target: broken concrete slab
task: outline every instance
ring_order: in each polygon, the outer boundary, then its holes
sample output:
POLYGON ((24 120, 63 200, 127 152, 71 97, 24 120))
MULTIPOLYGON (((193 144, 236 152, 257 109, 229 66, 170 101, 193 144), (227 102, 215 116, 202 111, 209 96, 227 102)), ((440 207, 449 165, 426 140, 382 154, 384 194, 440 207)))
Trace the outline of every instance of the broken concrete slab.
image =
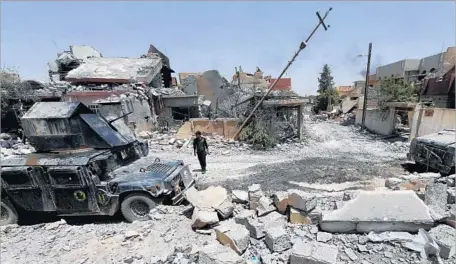
POLYGON ((418 197, 413 191, 379 191, 371 192, 362 190, 356 198, 348 202, 343 208, 324 214, 321 224, 321 230, 329 232, 368 232, 373 231, 377 232, 390 231, 399 231, 416 232, 421 228, 428 230, 432 227, 434 221, 427 206, 418 197))
POLYGON ((456 230, 453 228, 449 226, 445 225, 440 225, 431 229, 429 233, 435 240, 440 248, 440 256, 447 259, 450 258, 455 255, 456 251, 456 230))
POLYGON ((230 199, 226 199, 223 203, 216 208, 216 210, 220 215, 222 219, 226 219, 232 216, 234 209, 234 205, 231 201, 230 199))
POLYGON ((344 251, 347 256, 353 261, 356 261, 358 258, 355 252, 350 248, 346 248, 344 251))
POLYGON ((280 191, 273 194, 273 202, 278 211, 283 214, 286 212, 288 205, 288 196, 289 196, 288 192, 282 191, 280 191))
POLYGON ((368 241, 375 242, 373 243, 393 242, 408 242, 413 240, 414 236, 411 234, 407 232, 384 232, 380 233, 370 232, 367 236, 368 241))
POLYGON ((217 239, 222 245, 227 246, 227 245, 237 253, 240 255, 246 250, 249 245, 250 241, 250 234, 248 230, 242 225, 232 222, 226 222, 215 228, 216 236, 217 239))
POLYGON ((307 225, 316 224, 320 223, 320 222, 322 218, 322 212, 318 210, 315 210, 309 213, 304 212, 292 207, 290 207, 289 212, 288 219, 290 223, 295 224, 303 224, 307 225))
POLYGON ((234 217, 235 222, 239 224, 241 224, 245 226, 248 224, 249 219, 253 219, 256 213, 254 210, 244 210, 242 211, 234 217))
POLYGON ((388 178, 385 182, 385 187, 392 189, 394 189, 400 184, 404 182, 404 180, 397 178, 388 178))
POLYGON ((246 264, 246 261, 241 257, 234 251, 229 247, 217 243, 215 244, 211 244, 204 247, 199 251, 198 263, 201 264, 246 264))
POLYGON ((248 192, 240 190, 233 190, 232 193, 232 198, 233 202, 237 203, 241 203, 243 204, 248 202, 248 192))
POLYGON ((265 243, 269 249, 273 252, 281 252, 291 248, 291 243, 289 234, 286 231, 282 226, 275 226, 277 227, 272 227, 267 229, 266 231, 265 238, 265 243))
POLYGON ((319 264, 337 264, 338 250, 337 246, 329 245, 317 242, 309 242, 299 241, 293 245, 292 251, 290 257, 290 264, 300 264, 304 263, 319 264))
POLYGON ((445 217, 446 214, 445 214, 447 202, 447 186, 446 184, 438 183, 433 183, 426 186, 425 201, 426 205, 427 204, 434 214, 436 219, 434 220, 439 220, 445 217))
POLYGON ((306 212, 309 212, 313 210, 317 205, 317 198, 315 194, 309 193, 304 192, 299 190, 289 190, 288 204, 296 209, 306 212))
POLYGON ((254 184, 248 187, 248 191, 249 205, 250 209, 256 210, 260 198, 264 196, 264 194, 261 189, 261 186, 258 184, 254 184))
POLYGON ((199 191, 193 187, 189 188, 185 193, 186 199, 195 207, 202 209, 212 209, 214 210, 220 206, 224 202, 227 200, 227 193, 226 189, 220 186, 215 187, 211 186, 206 189, 199 191))
POLYGON ((258 200, 258 204, 256 209, 257 211, 258 216, 262 216, 267 214, 276 210, 276 209, 273 205, 273 201, 267 197, 263 196, 258 200))
POLYGON ((195 228, 201 228, 218 223, 219 219, 216 211, 211 211, 213 210, 195 208, 192 215, 192 227, 195 228))

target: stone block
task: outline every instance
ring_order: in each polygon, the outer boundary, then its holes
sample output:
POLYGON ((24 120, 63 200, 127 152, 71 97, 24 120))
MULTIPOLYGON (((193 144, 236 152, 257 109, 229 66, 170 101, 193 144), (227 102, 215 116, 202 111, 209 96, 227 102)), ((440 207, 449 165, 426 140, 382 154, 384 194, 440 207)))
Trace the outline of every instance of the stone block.
POLYGON ((273 252, 281 252, 291 248, 291 243, 289 234, 286 231, 282 226, 278 226, 276 227, 268 228, 266 231, 265 239, 265 243, 269 249, 273 252))
POLYGON ((290 207, 289 211, 289 215, 288 218, 290 223, 295 224, 304 224, 308 225, 321 223, 320 222, 322 218, 322 214, 320 210, 315 210, 309 213, 307 213, 303 211, 297 210, 296 208, 290 207))
POLYGON ((231 201, 230 199, 226 199, 223 203, 216 208, 216 210, 220 215, 223 218, 221 219, 226 219, 232 216, 234 209, 234 205, 231 201))
POLYGON ((211 244, 204 247, 199 251, 198 256, 198 264, 246 264, 246 261, 235 252, 230 247, 224 246, 216 242, 216 244, 211 244))
POLYGON ((427 206, 417 196, 413 191, 375 191, 371 192, 365 191, 361 191, 356 198, 348 202, 343 208, 324 214, 320 226, 323 231, 340 233, 347 232, 356 232, 367 233, 371 231, 377 232, 392 231, 396 231, 417 232, 421 228, 428 230, 433 226, 434 221, 427 206))
POLYGON ((240 190, 233 190, 232 193, 232 198, 233 202, 237 203, 241 203, 243 204, 248 202, 248 192, 240 190))
POLYGON ((279 212, 283 214, 286 212, 288 205, 288 196, 289 196, 288 192, 280 191, 281 192, 276 192, 273 196, 273 201, 275 206, 279 212))
POLYGON ((256 213, 254 210, 244 210, 242 211, 234 217, 235 222, 242 225, 246 226, 246 223, 247 225, 249 219, 253 219, 256 213))
POLYGON ((205 210, 203 209, 195 208, 192 215, 192 227, 195 228, 201 228, 205 227, 209 225, 215 224, 219 222, 219 219, 216 211, 205 210))
POLYGON ((298 190, 290 190, 289 193, 288 204, 296 209, 306 212, 309 212, 313 210, 317 205, 317 198, 315 194, 308 193, 298 190))
POLYGON ((267 197, 263 196, 258 200, 258 204, 256 209, 257 211, 258 216, 262 216, 267 214, 276 210, 276 209, 273 205, 273 201, 267 197))
POLYGON ((258 205, 260 198, 264 196, 264 193, 263 193, 259 184, 254 184, 248 187, 248 191, 249 205, 250 209, 255 210, 258 206, 258 205))
POLYGON ((250 242, 250 235, 248 230, 242 225, 232 222, 226 222, 215 228, 216 236, 217 240, 223 245, 228 246, 240 255, 246 250, 250 242))
POLYGON ((299 241, 293 245, 292 251, 290 257, 290 264, 301 264, 305 263, 314 264, 336 264, 338 255, 338 248, 335 246, 325 244, 313 241, 314 242, 310 242, 299 241))
POLYGON ((260 239, 265 236, 265 230, 272 227, 279 226, 286 224, 286 222, 283 216, 277 212, 273 212, 263 217, 255 218, 248 217, 243 220, 239 219, 237 222, 244 225, 249 230, 251 238, 260 239))
POLYGON ((447 259, 450 258, 455 255, 456 251, 456 229, 452 227, 445 225, 440 225, 436 227, 431 229, 429 233, 435 240, 439 246, 440 248, 440 256, 447 259))

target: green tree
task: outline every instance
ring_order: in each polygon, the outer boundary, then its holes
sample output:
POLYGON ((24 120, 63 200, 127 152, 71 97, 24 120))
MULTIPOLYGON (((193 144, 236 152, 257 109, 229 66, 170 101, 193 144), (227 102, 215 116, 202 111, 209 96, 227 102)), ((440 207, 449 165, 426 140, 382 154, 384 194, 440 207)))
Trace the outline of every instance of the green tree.
POLYGON ((379 107, 383 109, 386 108, 386 103, 391 102, 415 102, 418 100, 419 90, 419 86, 413 86, 412 84, 405 82, 401 79, 394 79, 390 78, 381 81, 379 89, 378 102, 379 107))
POLYGON ((318 86, 318 104, 315 112, 323 111, 327 110, 330 102, 332 105, 337 104, 338 100, 339 100, 337 92, 334 88, 334 83, 333 78, 331 75, 331 70, 328 64, 324 64, 322 71, 318 80, 319 85, 318 86))

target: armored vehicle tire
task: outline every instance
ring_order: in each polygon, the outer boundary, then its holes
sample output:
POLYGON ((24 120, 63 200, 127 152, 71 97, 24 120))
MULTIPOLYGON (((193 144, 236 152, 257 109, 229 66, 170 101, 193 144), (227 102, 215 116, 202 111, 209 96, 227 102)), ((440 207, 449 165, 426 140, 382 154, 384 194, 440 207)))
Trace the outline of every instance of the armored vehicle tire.
POLYGON ((137 193, 129 195, 122 201, 121 206, 121 212, 126 220, 129 222, 138 221, 144 221, 149 219, 149 214, 150 210, 156 207, 157 203, 146 194, 137 193))
POLYGON ((5 200, 1 201, 1 207, 0 226, 2 226, 12 224, 16 224, 18 221, 18 214, 16 210, 8 200, 4 199, 5 200))

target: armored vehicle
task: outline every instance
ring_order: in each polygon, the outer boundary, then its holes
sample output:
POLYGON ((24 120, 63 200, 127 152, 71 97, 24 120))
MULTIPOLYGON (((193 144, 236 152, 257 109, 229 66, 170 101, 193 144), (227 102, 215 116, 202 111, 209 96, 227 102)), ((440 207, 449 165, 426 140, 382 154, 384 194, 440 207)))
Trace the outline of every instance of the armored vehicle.
POLYGON ((149 211, 158 203, 166 199, 174 203, 182 201, 184 191, 194 183, 192 174, 187 166, 181 161, 162 162, 157 159, 148 161, 148 145, 135 139, 131 131, 120 118, 110 121, 95 113, 83 104, 78 102, 38 102, 21 119, 25 136, 37 152, 2 160, 1 170, 1 212, 0 225, 16 223, 22 212, 46 212, 63 216, 100 215, 113 215, 120 210, 127 221, 143 220, 147 219, 149 211), (144 167, 136 165, 139 161, 144 167))
POLYGON ((415 161, 416 164, 424 167, 436 170, 444 174, 454 173, 455 167, 455 152, 456 130, 452 129, 445 129, 440 132, 415 138, 411 141, 409 153, 407 155, 407 159, 415 161))

